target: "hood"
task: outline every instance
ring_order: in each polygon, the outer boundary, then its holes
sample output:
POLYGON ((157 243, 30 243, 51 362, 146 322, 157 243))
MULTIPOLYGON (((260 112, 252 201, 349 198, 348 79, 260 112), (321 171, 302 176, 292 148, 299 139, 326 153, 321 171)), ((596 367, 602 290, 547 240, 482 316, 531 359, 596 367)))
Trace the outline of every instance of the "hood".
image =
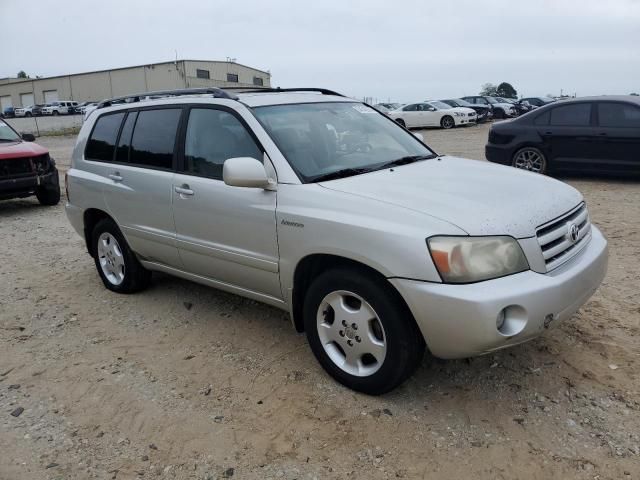
POLYGON ((582 195, 575 189, 561 182, 542 175, 481 161, 444 156, 437 159, 427 160, 408 165, 350 177, 321 183, 323 187, 399 206, 433 216, 457 226, 471 235, 510 235, 516 238, 533 237, 537 227, 567 212, 582 201, 582 195))
POLYGON ((0 161, 10 159, 29 157, 47 154, 48 150, 38 144, 31 142, 18 141, 16 142, 8 143, 0 142, 0 161))

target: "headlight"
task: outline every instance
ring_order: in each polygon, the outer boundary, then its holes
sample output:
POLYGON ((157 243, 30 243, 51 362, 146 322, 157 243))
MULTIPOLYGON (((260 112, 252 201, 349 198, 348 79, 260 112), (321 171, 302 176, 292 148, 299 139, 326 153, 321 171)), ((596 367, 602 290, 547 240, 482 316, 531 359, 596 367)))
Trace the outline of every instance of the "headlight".
POLYGON ((463 116, 463 114, 459 112, 454 112, 454 115, 457 116, 463 116))
POLYGON ((496 278, 528 270, 529 265, 519 244, 514 238, 507 236, 481 237, 440 237, 430 237, 427 242, 431 256, 444 283, 469 283, 496 278))

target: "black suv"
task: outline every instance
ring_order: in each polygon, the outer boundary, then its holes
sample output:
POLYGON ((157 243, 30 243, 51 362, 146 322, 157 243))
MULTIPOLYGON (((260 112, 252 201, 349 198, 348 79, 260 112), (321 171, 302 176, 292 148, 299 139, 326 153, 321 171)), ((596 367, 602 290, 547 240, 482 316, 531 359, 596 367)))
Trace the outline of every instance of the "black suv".
POLYGON ((640 98, 633 96, 601 96, 565 100, 548 104, 511 121, 494 124, 491 129, 485 151, 486 157, 489 161, 524 169, 539 173, 566 172, 603 173, 623 173, 640 174, 640 98))

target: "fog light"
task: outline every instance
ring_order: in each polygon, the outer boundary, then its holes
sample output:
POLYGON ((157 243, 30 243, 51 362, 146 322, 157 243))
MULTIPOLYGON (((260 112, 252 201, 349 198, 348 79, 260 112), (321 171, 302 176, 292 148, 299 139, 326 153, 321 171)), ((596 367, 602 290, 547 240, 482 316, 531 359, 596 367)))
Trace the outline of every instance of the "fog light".
POLYGON ((504 309, 499 312, 499 313, 496 320, 496 326, 498 330, 501 330, 504 324, 505 318, 505 311, 504 309))
POLYGON ((496 319, 496 326, 499 333, 506 337, 511 337, 517 335, 523 331, 527 323, 528 318, 526 310, 522 306, 516 305, 510 305, 501 310, 496 319))

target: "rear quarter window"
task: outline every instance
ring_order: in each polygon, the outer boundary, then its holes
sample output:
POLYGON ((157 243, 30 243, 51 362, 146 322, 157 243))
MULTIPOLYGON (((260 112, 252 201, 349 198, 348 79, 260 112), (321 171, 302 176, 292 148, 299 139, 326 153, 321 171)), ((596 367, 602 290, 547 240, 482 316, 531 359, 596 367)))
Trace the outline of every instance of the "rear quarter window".
POLYGON ((125 115, 124 111, 119 113, 103 115, 98 118, 85 148, 85 159, 90 160, 109 162, 113 160, 114 149, 121 123, 125 115))

